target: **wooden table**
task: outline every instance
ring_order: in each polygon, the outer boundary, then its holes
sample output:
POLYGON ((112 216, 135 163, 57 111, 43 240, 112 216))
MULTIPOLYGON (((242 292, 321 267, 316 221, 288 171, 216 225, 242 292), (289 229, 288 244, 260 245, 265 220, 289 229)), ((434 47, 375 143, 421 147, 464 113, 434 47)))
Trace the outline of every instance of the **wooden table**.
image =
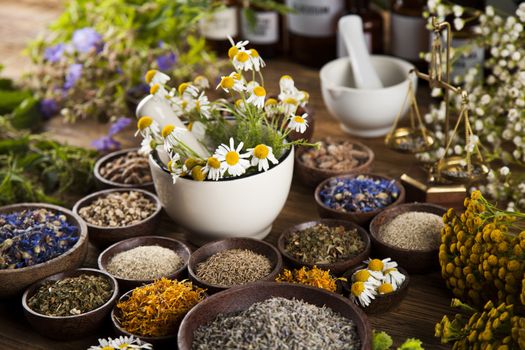
MULTIPOLYGON (((393 311, 382 315, 369 317, 373 328, 386 331, 393 336, 396 346, 410 336, 423 340, 426 349, 445 349, 450 347, 439 344, 439 340, 434 337, 434 324, 440 320, 444 313, 450 312, 449 306, 451 294, 446 288, 438 273, 427 275, 412 275, 408 295, 399 307, 393 311)), ((0 349, 84 349, 97 343, 97 338, 111 336, 112 332, 109 322, 95 336, 68 342, 59 342, 53 341, 34 332, 24 318, 19 297, 0 302, 0 349)), ((310 106, 314 108, 316 123, 314 138, 326 136, 345 136, 335 119, 330 116, 324 106, 320 91, 318 72, 281 60, 267 61, 269 67, 265 72, 265 81, 274 83, 269 87, 269 91, 276 91, 278 78, 283 74, 289 74, 294 77, 299 88, 309 91, 311 95, 310 106)), ((303 186, 295 179, 285 207, 275 222, 267 240, 275 244, 278 236, 283 230, 295 224, 317 218, 313 190, 303 186)), ((65 125, 58 118, 46 125, 51 137, 74 144, 88 147, 93 139, 106 133, 107 126, 85 121, 72 125, 65 125)), ((382 138, 361 140, 374 150, 376 159, 373 165, 374 172, 396 177, 415 165, 413 157, 396 153, 384 147, 382 138)), ((151 233, 169 236, 180 239, 185 239, 176 226, 168 217, 164 216, 159 230, 151 233)), ((99 251, 91 245, 85 266, 96 267, 96 261, 99 251)), ((124 146, 133 146, 139 142, 132 137, 133 130, 129 130, 121 139, 124 146)), ((20 73, 14 63, 8 69, 12 76, 20 73)), ((7 50, 5 44, 0 42, 0 52, 7 50)), ((4 5, 0 3, 0 13, 4 14, 2 9, 4 5)))

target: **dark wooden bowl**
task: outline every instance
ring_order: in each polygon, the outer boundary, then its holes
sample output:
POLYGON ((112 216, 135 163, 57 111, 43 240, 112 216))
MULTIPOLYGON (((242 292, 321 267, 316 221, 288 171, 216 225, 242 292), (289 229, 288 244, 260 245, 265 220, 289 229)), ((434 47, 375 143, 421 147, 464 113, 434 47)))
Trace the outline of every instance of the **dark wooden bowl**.
POLYGON ((410 274, 419 274, 434 271, 439 269, 439 260, 438 258, 439 248, 428 250, 415 250, 400 248, 384 242, 381 237, 380 229, 384 225, 388 223, 398 216, 404 213, 416 211, 421 212, 426 212, 442 216, 447 212, 446 208, 435 204, 419 203, 409 203, 390 208, 377 215, 372 221, 370 225, 370 232, 373 243, 375 255, 384 258, 389 257, 407 270, 410 274))
POLYGON ((353 266, 360 264, 369 257, 371 246, 370 238, 366 230, 354 223, 346 220, 328 219, 320 219, 322 220, 311 221, 298 224, 287 229, 279 236, 277 245, 280 252, 290 264, 296 267, 300 267, 304 266, 312 268, 314 265, 321 269, 328 270, 333 274, 337 276, 342 274, 353 266), (302 261, 293 256, 285 249, 287 241, 292 233, 305 230, 306 229, 317 225, 319 224, 323 224, 331 227, 342 226, 349 230, 356 229, 365 243, 365 247, 363 251, 351 258, 346 260, 330 264, 310 264, 302 261))
POLYGON ((122 278, 112 275, 106 268, 111 259, 117 254, 140 246, 157 245, 172 250, 180 256, 184 264, 176 271, 172 274, 164 277, 171 279, 184 279, 180 277, 185 277, 187 267, 191 253, 189 247, 183 243, 175 239, 159 236, 144 236, 133 238, 118 242, 109 247, 100 254, 98 258, 98 265, 99 269, 106 272, 114 277, 118 282, 121 293, 123 293, 140 286, 151 283, 155 280, 135 280, 122 278))
POLYGON ((366 225, 378 214, 386 209, 399 205, 405 201, 405 190, 401 183, 396 179, 394 183, 400 192, 397 199, 387 207, 369 212, 344 212, 332 209, 323 203, 320 197, 321 190, 334 178, 356 178, 357 176, 364 175, 373 179, 382 179, 392 181, 392 178, 374 174, 362 173, 364 174, 352 174, 340 175, 328 178, 319 184, 316 188, 314 194, 318 212, 321 218, 331 218, 352 221, 360 225, 366 225))
POLYGON ((23 203, 0 207, 0 213, 8 213, 21 211, 27 209, 36 209, 43 208, 64 214, 67 218, 68 222, 78 227, 79 233, 79 239, 73 247, 63 254, 55 258, 40 264, 17 269, 0 269, 0 298, 12 296, 22 292, 29 286, 35 282, 45 277, 67 270, 74 269, 80 267, 83 263, 88 251, 88 230, 84 221, 76 214, 65 208, 49 204, 41 203, 23 203))
MULTIPOLYGON (((404 298, 406 297, 410 280, 408 273, 402 267, 398 266, 397 270, 405 276, 405 280, 397 290, 388 294, 376 295, 374 300, 366 307, 362 307, 360 304, 358 306, 364 310, 368 314, 378 314, 387 312, 399 306, 404 298)), ((350 290, 352 282, 351 278, 354 273, 361 269, 366 268, 366 265, 362 264, 344 273, 343 277, 347 278, 347 282, 343 282, 343 286, 345 290, 349 295, 351 299, 351 292, 350 290)))
POLYGON ((106 273, 95 269, 82 268, 53 275, 38 282, 29 287, 23 294, 22 301, 25 317, 34 329, 43 335, 47 337, 59 340, 69 340, 81 338, 92 333, 100 327, 101 327, 116 301, 119 292, 117 281, 110 275, 106 273), (76 277, 85 274, 105 277, 111 284, 113 292, 109 300, 97 309, 79 315, 65 316, 48 316, 35 312, 28 306, 27 302, 43 284, 49 281, 56 281, 61 280, 67 277, 76 277))
POLYGON ((80 209, 89 205, 101 196, 105 196, 110 193, 119 192, 127 192, 134 191, 143 193, 148 198, 156 205, 156 210, 147 218, 135 224, 119 227, 107 227, 94 225, 84 221, 88 227, 89 237, 90 241, 99 247, 106 247, 115 243, 123 240, 140 236, 150 235, 154 233, 159 223, 162 206, 158 197, 150 192, 141 189, 133 188, 128 189, 116 188, 96 192, 81 199, 73 206, 73 213, 78 214, 80 209))
POLYGON ((232 249, 246 249, 267 257, 272 265, 272 271, 265 277, 261 280, 271 281, 275 281, 276 276, 282 271, 282 257, 278 250, 271 244, 261 240, 246 238, 230 238, 209 243, 203 246, 192 253, 188 266, 188 273, 190 278, 196 285, 207 289, 207 293, 211 295, 218 292, 231 288, 209 283, 197 277, 196 269, 198 264, 203 262, 213 255, 219 252, 232 249))
POLYGON ((372 330, 367 317, 352 301, 339 295, 317 288, 298 284, 265 282, 258 282, 252 284, 236 287, 217 294, 200 303, 187 314, 183 320, 178 333, 178 346, 180 350, 191 350, 194 332, 201 326, 213 320, 219 314, 226 314, 245 310, 255 303, 275 297, 283 297, 289 299, 295 298, 319 306, 327 306, 344 317, 351 319, 356 324, 358 333, 362 343, 361 350, 371 350, 372 330))
POLYGON ((331 138, 335 141, 349 141, 360 149, 368 154, 368 158, 367 161, 357 166, 349 171, 340 171, 323 169, 307 166, 302 159, 302 155, 310 149, 305 147, 298 148, 295 154, 295 165, 296 169, 295 173, 302 183, 309 187, 314 187, 324 180, 331 177, 339 175, 358 173, 365 173, 370 171, 375 156, 372 150, 361 142, 350 139, 342 138, 331 138))
POLYGON ((115 182, 108 179, 104 177, 100 174, 100 170, 105 164, 118 158, 130 152, 137 151, 140 149, 138 148, 129 148, 110 153, 98 159, 94 167, 94 174, 96 181, 97 185, 100 189, 119 188, 124 188, 129 189, 138 188, 146 190, 154 193, 154 188, 153 181, 141 184, 127 184, 115 182))

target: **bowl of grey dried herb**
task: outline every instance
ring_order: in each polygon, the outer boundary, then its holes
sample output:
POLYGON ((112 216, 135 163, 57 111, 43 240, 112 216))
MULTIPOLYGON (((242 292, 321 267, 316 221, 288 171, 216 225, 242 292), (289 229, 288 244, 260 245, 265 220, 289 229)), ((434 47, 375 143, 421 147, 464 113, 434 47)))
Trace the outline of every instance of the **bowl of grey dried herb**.
POLYGON ((122 293, 139 286, 151 283, 155 280, 165 277, 171 279, 177 279, 181 280, 185 273, 191 253, 190 249, 182 242, 172 238, 159 236, 142 236, 118 242, 104 250, 98 257, 98 265, 100 269, 110 274, 118 281, 120 289, 122 293))
POLYGON ((305 266, 311 268, 315 266, 324 270, 328 270, 335 275, 340 275, 352 267, 360 263, 370 255, 371 243, 368 233, 360 226, 350 221, 331 219, 322 219, 320 220, 307 222, 296 225, 284 231, 280 236, 278 240, 278 248, 281 253, 292 265, 300 267, 305 266))
POLYGON ((97 160, 94 167, 94 174, 98 184, 102 188, 139 188, 153 191, 154 189, 152 177, 147 156, 140 154, 138 148, 131 148, 113 152, 106 155, 97 160))
POLYGON ((88 248, 87 227, 81 218, 68 209, 53 205, 41 203, 22 203, 1 207, 0 211, 0 298, 12 296, 22 292, 33 283, 43 278, 63 271, 77 268, 81 266, 86 256, 88 248))
POLYGON ((412 274, 425 273, 439 269, 438 253, 441 240, 441 230, 445 227, 442 218, 448 209, 441 206, 427 203, 409 203, 387 209, 375 217, 370 224, 370 232, 376 254, 380 257, 390 257, 412 274))
POLYGON ((125 239, 153 234, 159 222, 162 207, 158 198, 150 192, 138 188, 126 189, 117 188, 96 192, 83 198, 76 203, 73 208, 73 212, 79 215, 86 223, 88 228, 90 241, 98 246, 105 247, 125 239))
POLYGON ((191 255, 188 267, 189 278, 196 284, 206 289, 209 295, 233 287, 263 280, 274 281, 277 275, 282 271, 282 257, 278 250, 272 245, 261 240, 246 238, 231 238, 205 244, 191 255))
POLYGON ((32 327, 44 336, 60 340, 80 338, 92 333, 102 325, 112 309, 117 299, 119 291, 117 281, 107 273, 94 269, 82 268, 53 275, 38 282, 29 287, 23 294, 22 301, 25 316, 32 327))

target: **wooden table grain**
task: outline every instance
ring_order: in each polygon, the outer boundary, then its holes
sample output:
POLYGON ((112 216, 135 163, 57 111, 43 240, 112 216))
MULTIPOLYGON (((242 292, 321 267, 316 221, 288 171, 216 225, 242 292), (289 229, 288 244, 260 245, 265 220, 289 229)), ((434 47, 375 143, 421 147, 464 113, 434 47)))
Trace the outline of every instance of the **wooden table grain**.
MULTIPOLYGON (((449 305, 451 294, 446 288, 438 273, 412 276, 407 297, 395 310, 381 315, 369 317, 373 328, 386 331, 393 336, 396 346, 410 336, 423 340, 426 349, 446 349, 450 347, 439 344, 439 340, 434 337, 434 326, 445 313, 450 313, 449 305)), ((49 1, 45 7, 38 1, 23 0, 19 3, 11 0, 2 0, 0 4, 0 53, 6 53, 10 59, 5 63, 10 76, 17 77, 27 65, 20 66, 16 64, 19 53, 14 49, 22 48, 26 41, 39 30, 58 12, 57 1, 49 1), (10 15, 6 11, 16 12, 18 18, 27 19, 39 12, 39 7, 44 15, 30 26, 26 23, 11 23, 15 28, 7 28, 4 21, 10 15), (15 35, 7 39, 5 33, 15 35)), ((97 343, 97 338, 111 336, 112 332, 110 322, 106 323, 99 333, 90 337, 66 342, 53 341, 33 331, 24 318, 19 297, 0 301, 0 349, 84 349, 97 343)), ((302 67, 282 59, 268 61, 268 67, 265 72, 265 81, 270 82, 269 91, 276 92, 278 78, 285 73, 293 76, 299 88, 309 91, 311 95, 311 106, 315 111, 316 124, 314 138, 329 136, 345 136, 335 119, 329 115, 323 103, 320 91, 318 71, 302 67)), ((317 218, 313 190, 302 186, 295 178, 288 200, 283 210, 275 222, 267 241, 275 244, 278 236, 283 230, 295 224, 317 218)), ((104 134, 109 126, 96 124, 89 121, 82 121, 74 125, 64 124, 61 119, 55 118, 45 127, 52 138, 82 146, 89 147, 92 140, 104 134)), ((376 156, 373 166, 373 172, 396 177, 410 169, 416 168, 413 156, 399 154, 388 149, 384 146, 382 138, 360 140, 372 148, 376 156)), ((175 224, 165 214, 158 231, 150 233, 163 235, 186 240, 175 224)), ((90 246, 88 257, 84 266, 96 267, 96 258, 100 252, 94 246, 90 246)), ((132 136, 133 131, 129 130, 118 139, 126 146, 138 145, 138 140, 132 136)))

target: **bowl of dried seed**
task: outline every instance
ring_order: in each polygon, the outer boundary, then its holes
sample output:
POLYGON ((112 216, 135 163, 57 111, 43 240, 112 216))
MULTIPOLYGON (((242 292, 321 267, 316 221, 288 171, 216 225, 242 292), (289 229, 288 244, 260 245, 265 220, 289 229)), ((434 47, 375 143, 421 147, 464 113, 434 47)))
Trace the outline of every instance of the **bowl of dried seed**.
POLYGON ((170 279, 177 279, 181 280, 185 277, 187 266, 191 253, 189 247, 185 244, 173 238, 158 236, 142 236, 118 242, 109 247, 100 254, 98 258, 98 266, 101 270, 109 273, 118 281, 121 293, 140 286, 146 284, 152 283, 153 281, 163 277, 170 279))
POLYGON ((90 242, 100 247, 106 247, 119 241, 130 238, 148 235, 154 233, 159 221, 162 208, 159 198, 150 192, 140 189, 125 189, 117 188, 100 191, 87 196, 79 200, 73 207, 73 212, 77 214, 86 222, 88 229, 90 242))
POLYGON ((319 141, 320 148, 299 148, 296 153, 295 160, 296 173, 300 181, 304 184, 310 187, 314 187, 327 178, 338 175, 352 173, 362 173, 369 172, 374 158, 374 154, 372 150, 361 142, 346 138, 336 138, 328 137, 319 141))
POLYGON ((34 329, 44 336, 60 340, 77 339, 92 333, 103 325, 117 299, 119 291, 117 281, 107 273, 94 269, 82 268, 53 275, 33 284, 23 294, 22 301, 25 317, 34 329))
POLYGON ((106 155, 97 160, 94 167, 94 175, 98 185, 101 188, 139 188, 153 191, 154 189, 152 177, 149 165, 148 157, 138 153, 138 148, 131 148, 113 152, 106 155))
POLYGON ((281 253, 293 266, 300 267, 305 266, 311 268, 315 266, 324 270, 328 270, 335 275, 340 275, 353 266, 359 264, 370 255, 371 243, 368 233, 360 226, 350 221, 331 219, 323 219, 299 224, 287 229, 278 238, 278 248, 281 253))
POLYGON ((446 213, 447 209, 441 206, 427 203, 408 203, 388 209, 377 215, 370 224, 370 231, 375 253, 380 257, 390 257, 397 262, 411 274, 425 273, 436 270, 439 266, 438 255, 441 237, 441 231, 444 227, 442 216, 446 213))
POLYGON ((232 287, 263 280, 274 281, 277 275, 282 271, 282 257, 278 250, 271 244, 260 240, 247 238, 230 238, 206 244, 192 253, 188 266, 188 272, 190 279, 200 286, 207 289, 208 294, 216 293, 232 287))

